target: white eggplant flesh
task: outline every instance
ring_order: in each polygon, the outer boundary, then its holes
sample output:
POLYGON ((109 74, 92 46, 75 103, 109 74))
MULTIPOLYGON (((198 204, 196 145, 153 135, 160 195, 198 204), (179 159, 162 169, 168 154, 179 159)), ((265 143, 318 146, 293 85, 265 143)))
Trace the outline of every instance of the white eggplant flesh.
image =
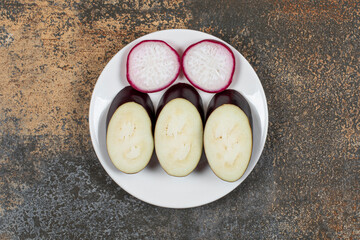
POLYGON ((137 103, 133 102, 127 102, 118 107, 110 119, 107 129, 107 149, 109 156, 115 167, 125 173, 137 173, 146 167, 152 155, 154 147, 154 142, 152 132, 152 123, 147 111, 146 111, 144 107, 137 103))
POLYGON ((183 98, 175 98, 167 103, 162 109, 156 122, 155 131, 155 149, 157 157, 163 169, 170 175, 180 177, 190 174, 196 167, 201 157, 203 144, 203 126, 202 119, 197 108, 189 101, 183 98))
POLYGON ((249 164, 252 152, 252 132, 251 125, 247 116, 242 109, 235 105, 231 104, 224 104, 212 111, 208 118, 205 126, 204 135, 204 149, 209 164, 214 173, 220 178, 226 181, 233 182, 241 178, 241 177, 245 172, 249 164))

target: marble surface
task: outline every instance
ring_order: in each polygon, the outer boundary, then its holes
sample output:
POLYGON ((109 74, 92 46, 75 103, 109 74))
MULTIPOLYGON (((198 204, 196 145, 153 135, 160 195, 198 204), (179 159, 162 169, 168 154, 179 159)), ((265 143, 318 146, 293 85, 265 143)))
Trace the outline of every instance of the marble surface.
POLYGON ((0 2, 0 104, 0 239, 249 239, 360 239, 359 211, 360 117, 359 109, 360 77, 360 6, 356 0, 328 1, 273 0, 233 1, 181 1, 119 1, 113 0, 91 1, 69 0, 49 1, 9 0, 0 2), (257 72, 266 93, 269 107, 269 132, 264 152, 253 172, 238 188, 222 199, 201 207, 182 210, 165 209, 144 203, 126 193, 111 180, 101 166, 92 148, 88 127, 88 110, 92 90, 101 71, 114 54, 131 41, 145 34, 159 30, 174 28, 188 28, 210 33, 228 42, 244 55, 257 72))

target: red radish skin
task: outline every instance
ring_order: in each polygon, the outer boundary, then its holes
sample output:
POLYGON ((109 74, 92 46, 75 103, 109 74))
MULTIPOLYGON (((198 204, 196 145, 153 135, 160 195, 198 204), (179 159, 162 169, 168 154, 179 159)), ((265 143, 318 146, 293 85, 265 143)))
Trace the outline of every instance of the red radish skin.
POLYGON ((182 66, 183 72, 185 76, 193 86, 205 92, 212 93, 216 93, 220 92, 224 90, 231 84, 233 77, 235 69, 235 58, 233 53, 229 47, 225 44, 215 40, 207 39, 198 42, 191 45, 184 51, 181 64, 182 66), (207 87, 202 84, 197 83, 197 80, 192 78, 190 75, 191 75, 185 65, 185 62, 190 51, 195 47, 201 44, 206 44, 204 43, 213 44, 214 44, 222 47, 226 52, 226 54, 228 54, 230 58, 227 60, 229 60, 232 67, 229 69, 228 74, 227 80, 219 87, 213 88, 207 87))
MULTIPOLYGON (((130 85, 135 89, 141 92, 148 93, 157 92, 162 90, 170 86, 178 77, 180 72, 181 66, 180 56, 179 55, 176 50, 169 45, 169 44, 164 41, 160 40, 144 40, 135 45, 130 51, 127 57, 126 69, 127 73, 126 72, 127 79, 130 85), (142 83, 136 82, 136 80, 132 79, 131 68, 130 63, 131 59, 130 59, 135 50, 143 44, 147 44, 149 43, 156 43, 160 44, 163 48, 172 53, 173 55, 171 60, 175 61, 178 65, 169 78, 161 84, 154 84, 150 88, 146 88, 145 89, 143 81, 142 83)), ((167 63, 169 62, 168 60, 167 63)))

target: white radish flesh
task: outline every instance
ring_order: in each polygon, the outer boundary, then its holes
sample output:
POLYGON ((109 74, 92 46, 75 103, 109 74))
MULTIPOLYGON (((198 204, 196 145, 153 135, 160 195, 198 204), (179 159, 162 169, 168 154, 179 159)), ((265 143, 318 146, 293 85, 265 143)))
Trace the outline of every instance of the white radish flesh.
POLYGON ((127 61, 127 77, 128 81, 132 87, 142 92, 154 92, 159 91, 167 87, 176 80, 180 70, 180 60, 177 52, 164 41, 156 40, 147 40, 139 43, 129 53, 127 61))
POLYGON ((221 91, 227 88, 231 83, 235 67, 235 59, 231 50, 224 44, 220 42, 211 40, 203 40, 203 41, 193 44, 184 52, 182 60, 183 70, 186 77, 193 85, 201 90, 212 93, 221 91))

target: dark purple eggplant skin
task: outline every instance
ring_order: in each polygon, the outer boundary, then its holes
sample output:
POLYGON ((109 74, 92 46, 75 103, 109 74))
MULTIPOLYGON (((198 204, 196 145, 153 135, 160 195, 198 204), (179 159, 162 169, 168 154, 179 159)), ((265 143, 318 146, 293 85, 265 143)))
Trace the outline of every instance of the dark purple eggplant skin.
POLYGON ((188 84, 184 83, 179 83, 170 87, 163 95, 159 102, 157 110, 156 117, 158 117, 161 111, 166 104, 172 100, 178 98, 182 98, 187 100, 191 102, 197 109, 200 115, 203 122, 204 124, 204 110, 202 101, 201 97, 195 88, 188 84))
POLYGON ((250 106, 245 98, 238 92, 235 90, 230 89, 223 91, 214 95, 210 102, 208 106, 206 117, 206 121, 208 119, 211 114, 214 110, 222 105, 227 104, 232 104, 239 107, 246 115, 248 117, 251 128, 252 129, 253 128, 252 117, 250 106))
POLYGON ((125 103, 130 102, 134 102, 139 104, 144 107, 144 108, 147 112, 152 122, 152 130, 154 130, 155 123, 156 119, 155 116, 155 112, 153 104, 148 94, 144 93, 141 92, 135 89, 130 86, 128 86, 124 88, 116 95, 111 104, 107 115, 106 124, 106 130, 107 128, 111 118, 115 112, 118 108, 119 107, 125 103))

